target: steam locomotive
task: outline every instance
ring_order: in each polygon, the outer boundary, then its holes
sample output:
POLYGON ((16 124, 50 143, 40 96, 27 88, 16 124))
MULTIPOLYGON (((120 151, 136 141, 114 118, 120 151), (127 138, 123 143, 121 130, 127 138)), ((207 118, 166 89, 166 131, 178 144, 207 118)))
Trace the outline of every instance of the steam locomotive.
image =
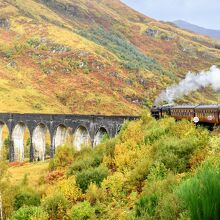
POLYGON ((159 119, 167 115, 172 117, 176 119, 176 120, 187 119, 185 120, 190 120, 197 124, 198 123, 210 124, 211 125, 220 124, 220 105, 216 104, 214 105, 190 105, 174 106, 170 105, 158 106, 153 106, 151 109, 151 113, 154 118, 159 119))

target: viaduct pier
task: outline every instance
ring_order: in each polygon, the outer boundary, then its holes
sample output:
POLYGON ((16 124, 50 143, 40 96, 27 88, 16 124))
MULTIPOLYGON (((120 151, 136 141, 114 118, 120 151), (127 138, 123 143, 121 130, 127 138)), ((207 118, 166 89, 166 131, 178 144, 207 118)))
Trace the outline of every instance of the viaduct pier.
POLYGON ((48 132, 50 137, 50 157, 54 156, 57 147, 66 143, 67 136, 72 136, 72 145, 79 151, 83 145, 90 145, 93 147, 100 143, 104 135, 108 135, 111 139, 119 132, 122 125, 126 120, 134 120, 139 117, 127 116, 115 116, 93 115, 81 115, 59 114, 28 114, 6 113, 0 113, 0 149, 3 149, 2 131, 4 126, 6 126, 8 130, 9 152, 9 161, 20 161, 24 160, 24 137, 25 129, 27 129, 30 137, 29 143, 30 151, 30 161, 39 160, 45 160, 46 138, 46 132, 48 132))

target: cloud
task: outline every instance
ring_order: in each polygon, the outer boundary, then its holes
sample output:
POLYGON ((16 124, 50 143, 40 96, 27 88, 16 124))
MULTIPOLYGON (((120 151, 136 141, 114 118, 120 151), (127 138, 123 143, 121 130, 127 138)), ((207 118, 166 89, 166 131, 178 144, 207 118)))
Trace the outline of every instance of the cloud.
POLYGON ((179 19, 185 20, 187 21, 204 27, 216 29, 220 29, 220 23, 218 22, 220 19, 220 7, 219 0, 165 0, 167 1, 161 0, 121 0, 125 3, 137 10, 151 17, 155 18, 159 20, 171 21, 179 19))

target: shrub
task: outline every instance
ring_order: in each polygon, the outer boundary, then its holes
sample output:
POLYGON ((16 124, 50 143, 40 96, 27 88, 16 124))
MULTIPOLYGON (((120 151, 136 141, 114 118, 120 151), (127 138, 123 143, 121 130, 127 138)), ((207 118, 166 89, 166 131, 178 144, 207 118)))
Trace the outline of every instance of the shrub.
POLYGON ((142 157, 144 158, 139 160, 141 161, 138 161, 135 168, 130 172, 129 179, 130 184, 136 185, 146 179, 148 175, 150 172, 150 170, 149 169, 152 163, 151 159, 148 157, 142 157))
POLYGON ((63 178, 64 176, 64 172, 62 171, 57 170, 59 171, 53 171, 49 172, 45 178, 45 182, 51 184, 52 184, 58 180, 63 178))
POLYGON ((10 141, 8 136, 4 141, 3 146, 3 158, 8 160, 9 158, 9 149, 10 141))
POLYGON ((101 185, 102 188, 105 193, 105 198, 107 199, 111 197, 113 197, 118 199, 122 198, 120 197, 125 194, 123 190, 124 190, 125 186, 126 179, 123 173, 117 172, 116 171, 113 175, 109 175, 106 179, 105 178, 101 185))
POLYGON ((187 171, 190 167, 190 159, 194 151, 200 148, 201 148, 200 142, 199 142, 198 138, 194 136, 182 138, 169 136, 167 136, 162 138, 154 145, 156 153, 155 154, 155 159, 159 162, 164 164, 166 168, 171 170, 175 172, 183 172, 187 171))
POLYGON ((210 154, 214 154, 212 155, 219 153, 220 151, 220 136, 219 134, 217 135, 213 135, 215 136, 211 137, 210 142, 210 154))
POLYGON ((215 167, 208 163, 206 163, 198 172, 195 176, 187 180, 181 184, 177 191, 178 194, 186 206, 189 211, 191 219, 196 220, 208 220, 206 219, 219 220, 220 218, 220 163, 215 167))
POLYGON ((88 188, 87 192, 86 193, 86 198, 90 203, 94 205, 96 203, 99 201, 102 201, 104 198, 103 190, 96 185, 97 184, 91 183, 88 188))
POLYGON ((190 220, 190 219, 187 212, 185 211, 184 207, 180 204, 179 199, 174 192, 169 192, 171 193, 167 193, 160 198, 155 211, 154 218, 156 220, 160 219, 163 220, 171 220, 175 219, 182 220, 190 220))
POLYGON ((85 154, 81 154, 81 155, 77 157, 75 154, 75 158, 76 157, 74 162, 70 167, 67 174, 70 175, 76 175, 77 173, 92 167, 98 167, 101 163, 105 154, 105 149, 102 147, 100 146, 95 149, 88 152, 89 151, 85 151, 85 154))
POLYGON ((64 219, 66 218, 66 214, 68 206, 68 201, 64 196, 62 193, 55 193, 57 194, 53 194, 45 198, 42 204, 43 209, 46 211, 49 217, 49 219, 55 220, 59 220, 64 219))
POLYGON ((114 157, 115 146, 117 141, 118 141, 117 138, 112 138, 114 139, 111 139, 105 142, 106 154, 108 156, 114 157))
POLYGON ((149 181, 155 181, 164 179, 168 174, 168 171, 164 164, 156 161, 150 168, 148 178, 147 176, 148 180, 149 181))
POLYGON ((71 214, 71 219, 74 220, 84 220, 94 218, 95 220, 95 208, 92 207, 89 202, 85 201, 86 202, 82 202, 72 207, 71 214))
POLYGON ((168 135, 173 125, 174 126, 175 124, 175 120, 172 118, 166 118, 159 121, 154 120, 147 117, 146 112, 142 117, 143 124, 145 125, 144 130, 144 138, 145 144, 152 144, 164 136, 168 135))
POLYGON ((147 216, 153 216, 155 214, 156 208, 158 204, 159 200, 158 196, 155 194, 151 194, 153 195, 146 197, 148 196, 142 196, 136 204, 136 217, 147 216))
POLYGON ((7 182, 3 183, 1 180, 1 187, 0 185, 1 191, 2 202, 3 210, 2 209, 3 213, 4 219, 6 219, 6 217, 12 216, 10 215, 15 211, 14 206, 14 202, 15 196, 17 193, 17 187, 12 186, 7 182))
POLYGON ((95 167, 97 165, 95 160, 93 159, 95 158, 90 157, 88 158, 86 158, 75 161, 71 166, 68 171, 68 175, 74 175, 83 170, 87 169, 91 167, 95 167))
POLYGON ((46 220, 47 218, 47 216, 40 207, 23 207, 19 209, 15 212, 14 213, 10 219, 11 220, 46 220))
POLYGON ((99 166, 101 167, 94 168, 90 168, 86 170, 84 170, 76 175, 76 182, 79 187, 85 192, 90 184, 91 183, 96 183, 99 187, 104 178, 106 178, 108 174, 108 169, 105 167, 99 166))
POLYGON ((18 192, 15 196, 14 207, 15 210, 17 210, 22 207, 25 206, 39 206, 40 204, 40 195, 37 193, 31 190, 23 189, 22 190, 18 192))
POLYGON ((73 163, 68 172, 68 175, 76 175, 77 173, 89 168, 93 167, 97 167, 101 164, 102 158, 103 160, 102 156, 94 155, 94 156, 92 155, 88 158, 81 159, 73 163))
POLYGON ((81 191, 76 184, 76 181, 75 176, 72 176, 67 179, 64 179, 58 182, 53 189, 54 192, 61 192, 72 204, 78 202, 76 201, 82 200, 82 198, 83 196, 81 191))
POLYGON ((65 146, 60 146, 56 149, 56 153, 53 159, 51 161, 50 159, 49 168, 51 170, 53 170, 58 168, 62 168, 66 167, 72 163, 74 158, 74 153, 75 151, 73 147, 72 146, 64 145, 65 146))
MULTIPOLYGON (((176 186, 177 182, 176 177, 170 174, 169 174, 166 179, 150 181, 147 180, 144 187, 142 194, 140 198, 137 202, 136 204, 135 213, 136 217, 141 217, 144 219, 169 219, 169 213, 172 213, 172 210, 177 216, 179 211, 179 209, 175 207, 176 203, 175 197, 171 196, 173 195, 173 191, 176 186), (163 212, 163 218, 161 214, 161 213, 163 212)), ((174 218, 170 218, 170 219, 176 219, 174 218)))

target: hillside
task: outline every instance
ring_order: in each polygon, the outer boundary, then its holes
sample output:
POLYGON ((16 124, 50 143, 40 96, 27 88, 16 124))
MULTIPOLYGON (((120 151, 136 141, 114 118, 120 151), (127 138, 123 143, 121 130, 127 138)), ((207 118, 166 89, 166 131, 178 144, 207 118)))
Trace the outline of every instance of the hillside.
POLYGON ((117 220, 186 220, 195 219, 204 220, 208 219, 219 220, 220 216, 220 203, 219 199, 220 193, 220 171, 220 135, 216 132, 211 132, 188 121, 176 121, 171 118, 165 118, 157 121, 145 113, 140 120, 130 122, 125 124, 119 135, 110 140, 105 140, 93 150, 89 147, 77 152, 70 146, 63 146, 58 148, 54 159, 48 161, 32 163, 11 163, 9 169, 1 162, 0 180, 4 219, 17 220, 31 220, 35 219, 46 220, 82 220, 86 219, 117 220))
MULTIPOLYGON (((189 71, 197 71, 209 68, 212 64, 220 65, 220 43, 216 41, 179 29, 171 24, 159 22, 140 14, 129 8, 118 0, 90 0, 0 0, 0 92, 1 96, 0 105, 0 111, 29 112, 35 112, 97 114, 139 114, 142 109, 143 104, 151 105, 161 89, 180 79, 189 71)), ((211 103, 219 100, 220 94, 208 89, 184 99, 193 102, 206 102, 211 103)))
POLYGON ((220 40, 220 30, 216 30, 208 29, 192 24, 182 20, 177 20, 172 23, 176 24, 179 27, 196 33, 208 36, 212 38, 214 38, 220 40))

